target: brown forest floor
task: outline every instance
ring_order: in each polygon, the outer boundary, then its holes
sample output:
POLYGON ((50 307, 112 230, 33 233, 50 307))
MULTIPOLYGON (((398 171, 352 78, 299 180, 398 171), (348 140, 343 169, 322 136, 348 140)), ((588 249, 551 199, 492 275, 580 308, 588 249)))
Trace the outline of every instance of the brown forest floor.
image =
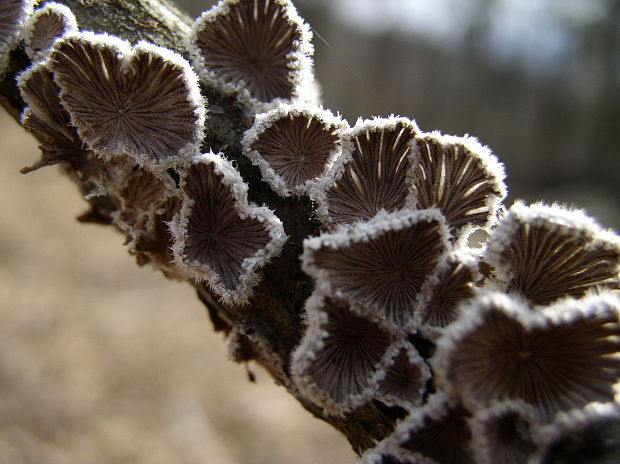
POLYGON ((353 463, 353 455, 343 437, 323 423, 311 417, 258 367, 252 367, 259 383, 249 384, 244 366, 227 361, 225 344, 220 335, 214 334, 202 308, 188 285, 171 282, 150 268, 139 268, 123 248, 121 235, 106 227, 78 224, 74 218, 86 208, 75 187, 53 167, 23 176, 17 171, 37 158, 36 142, 0 110, 0 464, 178 464, 326 464, 353 463))

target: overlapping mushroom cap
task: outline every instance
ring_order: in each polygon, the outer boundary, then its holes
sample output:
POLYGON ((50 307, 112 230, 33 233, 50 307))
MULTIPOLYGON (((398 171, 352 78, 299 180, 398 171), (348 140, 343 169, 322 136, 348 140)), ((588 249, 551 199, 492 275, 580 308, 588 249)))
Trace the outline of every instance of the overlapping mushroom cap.
POLYGON ((49 55, 49 65, 61 90, 61 99, 71 116, 72 124, 76 126, 81 139, 94 151, 105 157, 124 155, 132 156, 139 164, 155 169, 161 169, 188 159, 197 151, 202 139, 205 111, 196 76, 186 61, 179 55, 167 49, 143 42, 132 48, 128 42, 105 34, 72 33, 57 41, 49 55))
POLYGON ((533 436, 538 425, 537 415, 534 409, 529 405, 520 401, 507 401, 496 403, 486 409, 477 410, 470 422, 472 433, 472 448, 478 464, 493 464, 497 463, 514 464, 526 463, 537 447, 533 436))
POLYGON ((488 148, 483 146, 473 137, 459 137, 442 135, 438 132, 417 135, 416 140, 417 160, 413 184, 415 191, 416 207, 420 209, 435 207, 440 209, 446 218, 452 234, 456 237, 466 234, 476 228, 487 228, 494 221, 499 204, 507 194, 504 184, 505 173, 502 166, 488 148))
POLYGON ((293 377, 297 386, 306 397, 323 408, 327 414, 341 414, 351 410, 369 400, 376 389, 378 380, 383 377, 384 367, 391 359, 398 347, 394 343, 398 340, 393 332, 382 325, 378 320, 361 316, 359 311, 352 310, 350 302, 346 299, 331 295, 323 290, 316 290, 306 302, 308 326, 300 345, 295 351, 292 357, 292 367, 293 377))
POLYGON ((194 158, 193 163, 182 172, 181 187, 183 195, 183 206, 174 223, 174 254, 176 263, 199 281, 206 281, 215 292, 228 304, 242 304, 246 302, 258 280, 256 270, 278 254, 286 238, 281 221, 267 208, 249 204, 247 200, 247 186, 232 164, 219 155, 208 153, 194 158))
POLYGON ((352 227, 343 227, 335 232, 304 240, 303 270, 321 283, 330 287, 335 291, 363 303, 367 309, 400 329, 406 327, 415 327, 418 322, 413 311, 421 289, 426 279, 434 270, 440 257, 448 248, 448 231, 442 215, 437 209, 379 214, 370 221, 359 223, 352 227))
POLYGON ((203 80, 214 85, 234 90, 255 102, 269 103, 275 100, 289 100, 300 97, 303 101, 305 88, 311 86, 313 81, 310 58, 313 50, 310 44, 311 33, 308 27, 299 16, 290 0, 222 0, 210 10, 204 13, 195 21, 188 46, 194 66, 203 80))
POLYGON ((4 0, 0 5, 0 77, 3 76, 6 70, 8 59, 8 55, 17 42, 22 25, 32 11, 33 5, 33 0, 4 0))
POLYGON ((42 7, 35 10, 26 23, 24 33, 26 51, 31 59, 36 60, 44 58, 56 40, 67 33, 79 30, 78 29, 76 18, 67 6, 54 2, 47 2, 42 7))
POLYGON ((382 210, 393 212, 414 204, 411 177, 415 159, 412 148, 413 138, 419 131, 415 122, 404 118, 391 117, 360 121, 343 138, 343 154, 316 188, 313 195, 318 203, 317 213, 323 223, 332 228, 338 224, 349 224, 370 219, 382 210))
POLYGON ((431 396, 425 406, 415 410, 399 425, 390 439, 395 445, 393 449, 404 459, 408 458, 413 462, 418 462, 426 464, 469 464, 475 462, 470 446, 470 442, 472 433, 468 423, 471 414, 458 403, 453 403, 440 392, 431 396))
POLYGON ((422 404, 426 391, 426 384, 430 377, 430 371, 422 358, 410 343, 404 343, 402 347, 396 351, 390 362, 385 368, 385 375, 379 383, 378 390, 378 399, 387 404, 396 406, 405 407, 412 409, 422 404))
POLYGON ((242 141, 245 155, 260 168, 263 180, 269 183, 274 191, 283 196, 308 194, 318 180, 319 176, 324 175, 341 151, 341 135, 348 127, 347 122, 316 106, 299 105, 285 105, 273 110, 256 115, 253 127, 246 132, 242 141))
POLYGON ((582 212, 555 205, 534 204, 530 206, 517 202, 506 213, 489 238, 484 259, 495 268, 494 282, 500 290, 521 295, 536 305, 546 305, 564 297, 579 297, 596 288, 620 288, 620 240, 614 233, 604 230, 582 212))
POLYGON ((582 407, 592 401, 612 402, 616 399, 618 382, 620 377, 620 299, 612 294, 594 295, 577 300, 567 299, 539 311, 533 311, 525 304, 500 293, 489 293, 472 300, 466 317, 458 319, 438 342, 438 347, 432 362, 438 385, 453 396, 461 398, 465 405, 472 410, 491 405, 496 400, 521 400, 532 405, 542 421, 550 421, 556 412, 582 407))

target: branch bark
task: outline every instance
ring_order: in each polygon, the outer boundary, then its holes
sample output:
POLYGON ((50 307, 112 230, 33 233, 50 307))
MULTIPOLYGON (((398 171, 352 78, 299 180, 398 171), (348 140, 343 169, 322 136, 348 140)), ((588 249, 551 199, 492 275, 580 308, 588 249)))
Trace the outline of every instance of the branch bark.
MULTIPOLYGON (((265 367, 279 384, 283 386, 313 415, 329 423, 345 435, 356 452, 360 453, 389 434, 403 411, 387 408, 378 403, 366 405, 343 417, 326 417, 320 409, 303 399, 292 383, 289 362, 291 353, 298 344, 303 334, 303 306, 313 287, 312 280, 302 272, 299 263, 304 238, 319 234, 319 224, 314 218, 309 199, 280 198, 261 179, 260 172, 242 153, 240 142, 242 135, 252 122, 245 119, 243 109, 235 99, 203 84, 202 91, 208 102, 209 117, 206 122, 202 152, 225 150, 227 157, 235 162, 243 178, 249 185, 249 202, 268 205, 283 222, 285 231, 289 238, 279 257, 260 270, 261 283, 256 288, 249 304, 242 307, 224 305, 202 285, 196 288, 198 296, 207 309, 216 331, 223 331, 237 337, 238 345, 237 361, 242 362, 254 360, 265 367)), ((101 2, 62 0, 74 13, 81 29, 116 35, 133 43, 144 40, 172 49, 187 57, 184 41, 192 20, 165 0, 123 0, 112 2, 101 2)), ((21 46, 11 53, 8 72, 0 80, 0 103, 18 121, 25 106, 14 78, 31 64, 21 46)), ((99 211, 97 219, 104 223, 113 211, 104 197, 90 200, 93 211, 99 211)), ((36 138, 43 141, 41 134, 33 133, 36 138)))

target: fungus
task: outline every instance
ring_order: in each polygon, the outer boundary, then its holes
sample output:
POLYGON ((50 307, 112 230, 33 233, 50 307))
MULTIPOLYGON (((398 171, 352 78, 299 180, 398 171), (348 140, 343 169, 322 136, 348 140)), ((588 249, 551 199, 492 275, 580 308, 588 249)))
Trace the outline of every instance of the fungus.
POLYGON ((535 412, 531 406, 520 401, 508 401, 495 404, 489 408, 477 411, 470 422, 473 437, 472 441, 474 453, 476 455, 478 464, 525 464, 536 449, 536 445, 532 436, 533 429, 538 425, 535 412))
POLYGON ((78 27, 76 19, 72 12, 67 6, 54 2, 49 2, 44 4, 41 8, 35 10, 26 23, 24 28, 25 44, 26 51, 31 59, 36 60, 44 58, 47 53, 57 39, 70 32, 77 31, 78 27))
POLYGON ((18 41, 19 33, 23 23, 32 12, 33 4, 32 0, 4 0, 0 5, 0 78, 4 75, 7 70, 9 53, 14 47, 18 41))
POLYGON ((311 33, 308 27, 299 16, 290 0, 222 0, 210 10, 204 13, 195 21, 188 47, 195 68, 205 82, 239 92, 246 93, 250 99, 265 103, 278 99, 289 100, 300 95, 304 79, 313 80, 310 71, 310 56, 313 50, 310 44, 311 33))
POLYGON ((226 304, 241 304, 246 303, 258 279, 257 270, 279 253, 286 238, 281 221, 268 208, 247 204, 247 186, 231 163, 218 155, 210 153, 193 158, 194 163, 182 172, 181 187, 183 194, 183 206, 175 221, 174 230, 175 243, 174 248, 175 262, 199 281, 205 280, 226 304))
POLYGON ((418 154, 418 161, 415 168, 414 185, 417 207, 421 209, 425 208, 436 207, 442 211, 454 236, 462 236, 476 228, 487 228, 494 219, 499 204, 506 195, 506 190, 503 182, 505 175, 503 167, 487 147, 480 145, 474 137, 463 137, 445 136, 437 132, 428 134, 422 134, 416 137, 416 150, 418 154))
POLYGON ((616 403, 601 404, 593 402, 580 409, 576 409, 558 414, 553 422, 537 428, 535 438, 538 445, 536 453, 528 464, 541 464, 561 462, 577 462, 581 464, 596 464, 617 462, 618 450, 618 432, 620 428, 620 406, 616 403), (610 450, 612 457, 609 456, 610 450))
POLYGON ((447 249, 448 232, 443 216, 436 208, 411 212, 381 213, 371 220, 351 227, 341 227, 338 231, 305 240, 302 267, 305 272, 334 290, 362 303, 373 313, 399 328, 415 326, 413 309, 420 290, 427 276, 434 270, 439 258, 447 249))
POLYGON ((405 118, 390 117, 386 119, 379 118, 364 121, 359 120, 352 130, 343 137, 343 153, 329 172, 316 188, 314 195, 318 204, 317 214, 324 223, 329 226, 342 223, 352 223, 369 219, 382 210, 393 211, 413 205, 413 201, 410 178, 414 164, 412 145, 413 138, 419 131, 415 123, 405 118))
POLYGON ((114 184, 122 178, 130 166, 122 156, 108 162, 96 156, 94 152, 85 148, 77 133, 76 129, 70 125, 70 116, 60 102, 59 97, 60 90, 54 81, 51 73, 44 62, 38 62, 18 75, 17 81, 22 97, 27 105, 22 114, 21 121, 24 127, 42 138, 41 157, 32 165, 22 169, 21 173, 27 173, 46 166, 61 164, 67 173, 83 184, 82 186, 93 192, 104 191, 106 183, 114 184), (86 185, 95 183, 92 188, 86 185))
POLYGON ((104 157, 128 155, 144 166, 161 169, 188 159, 196 152, 201 142, 204 119, 204 108, 196 76, 183 58, 170 50, 143 42, 132 48, 128 42, 105 34, 71 33, 56 42, 49 56, 49 65, 61 90, 61 99, 71 116, 72 124, 76 126, 81 139, 95 152, 104 157))
POLYGON ((380 381, 378 389, 378 398, 383 402, 390 405, 406 406, 411 409, 421 404, 426 390, 426 384, 430 377, 430 372, 424 361, 414 348, 410 344, 406 344, 397 351, 386 368, 385 377, 380 381))
POLYGON ((136 260, 139 266, 143 266, 150 263, 163 272, 167 277, 181 280, 185 275, 174 265, 174 256, 172 250, 174 239, 169 224, 177 213, 180 211, 181 203, 177 196, 172 196, 167 199, 155 213, 147 224, 144 230, 134 231, 135 236, 132 239, 129 246, 129 252, 136 256, 136 260))
POLYGON ((118 190, 117 195, 120 199, 121 203, 119 210, 116 215, 117 225, 125 224, 132 229, 143 229, 150 228, 150 222, 152 218, 161 208, 166 199, 172 195, 173 191, 173 182, 166 173, 159 177, 150 172, 136 166, 123 180, 122 184, 118 190))
POLYGON ((566 299, 540 311, 533 311, 523 303, 500 293, 485 293, 470 301, 467 313, 450 327, 439 340, 432 364, 438 385, 453 396, 460 396, 467 407, 473 410, 491 405, 494 401, 515 399, 527 402, 535 408, 542 421, 550 421, 558 411, 581 407, 592 401, 614 402, 620 370, 620 300, 611 294, 589 296, 580 300, 566 299))
POLYGON ((579 297, 596 287, 618 288, 620 283, 618 276, 620 269, 620 239, 610 231, 604 231, 590 218, 581 212, 564 208, 556 205, 550 206, 537 203, 530 206, 517 202, 506 213, 489 238, 485 258, 497 270, 494 282, 501 290, 522 295, 536 305, 545 305, 563 297, 579 297))
POLYGON ((242 143, 244 147, 244 153, 252 162, 260 168, 263 180, 269 183, 274 191, 283 196, 308 194, 310 189, 320 175, 324 174, 340 152, 340 134, 349 126, 342 119, 335 117, 328 111, 315 107, 299 105, 287 105, 256 116, 253 127, 245 133, 242 143))
POLYGON ((426 281, 420 291, 420 297, 417 304, 417 310, 420 318, 421 330, 427 338, 436 339, 441 334, 442 329, 458 318, 460 307, 460 303, 472 297, 474 290, 474 283, 482 279, 478 269, 478 261, 473 255, 462 252, 452 252, 442 256, 435 270, 426 281))
POLYGON ((294 352, 292 358, 292 367, 293 379, 304 396, 323 408, 326 413, 332 415, 342 414, 359 406, 370 399, 376 388, 378 380, 383 374, 383 367, 392 355, 391 347, 395 339, 393 334, 374 319, 360 316, 360 311, 352 311, 351 304, 344 298, 328 295, 322 291, 316 290, 306 301, 308 327, 299 347, 294 352))
POLYGON ((470 449, 471 431, 468 425, 469 413, 459 404, 452 404, 441 392, 431 396, 428 402, 424 407, 414 410, 406 420, 398 426, 394 433, 395 437, 400 437, 399 447, 412 453, 411 461, 416 462, 450 464, 469 464, 474 462, 470 449))

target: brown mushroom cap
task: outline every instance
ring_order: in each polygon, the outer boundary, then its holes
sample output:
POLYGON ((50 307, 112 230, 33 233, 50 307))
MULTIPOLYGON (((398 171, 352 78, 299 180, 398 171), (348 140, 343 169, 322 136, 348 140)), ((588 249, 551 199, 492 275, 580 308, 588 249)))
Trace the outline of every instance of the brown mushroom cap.
POLYGON ((69 112, 81 138, 97 153, 107 157, 125 154, 133 157, 141 165, 162 169, 188 159, 196 153, 201 142, 205 111, 196 76, 186 61, 179 55, 169 50, 142 42, 132 48, 129 43, 105 34, 71 33, 56 42, 49 56, 49 67, 55 72, 55 79, 61 89, 61 100, 69 112))
POLYGON ((336 224, 353 223, 370 219, 381 210, 391 212, 413 205, 413 199, 410 179, 415 162, 412 146, 413 138, 419 131, 415 123, 405 118, 390 117, 364 121, 360 120, 352 130, 343 137, 343 154, 335 163, 329 173, 316 189, 313 195, 318 203, 317 213, 323 222, 330 227, 336 224))
POLYGON ((204 13, 196 20, 189 42, 189 50, 196 69, 205 81, 239 91, 245 91, 256 101, 266 103, 279 99, 289 100, 299 95, 301 81, 309 71, 310 64, 308 56, 313 52, 309 43, 310 33, 289 0, 222 0, 210 10, 204 13))
POLYGON ((496 268, 496 276, 493 282, 502 290, 523 296, 536 305, 546 305, 565 297, 579 297, 596 288, 620 288, 620 238, 612 232, 603 230, 590 218, 581 212, 554 205, 534 204, 530 206, 517 202, 508 211, 488 239, 485 260, 496 268))
POLYGON ((541 311, 532 311, 528 306, 501 293, 484 293, 471 301, 467 316, 454 323, 438 342, 438 347, 432 362, 438 385, 454 396, 460 397, 471 410, 488 406, 497 400, 521 400, 532 405, 543 421, 550 421, 556 412, 582 407, 592 401, 607 402, 614 401, 620 372, 620 300, 611 294, 591 296, 578 300, 563 300, 541 311))

